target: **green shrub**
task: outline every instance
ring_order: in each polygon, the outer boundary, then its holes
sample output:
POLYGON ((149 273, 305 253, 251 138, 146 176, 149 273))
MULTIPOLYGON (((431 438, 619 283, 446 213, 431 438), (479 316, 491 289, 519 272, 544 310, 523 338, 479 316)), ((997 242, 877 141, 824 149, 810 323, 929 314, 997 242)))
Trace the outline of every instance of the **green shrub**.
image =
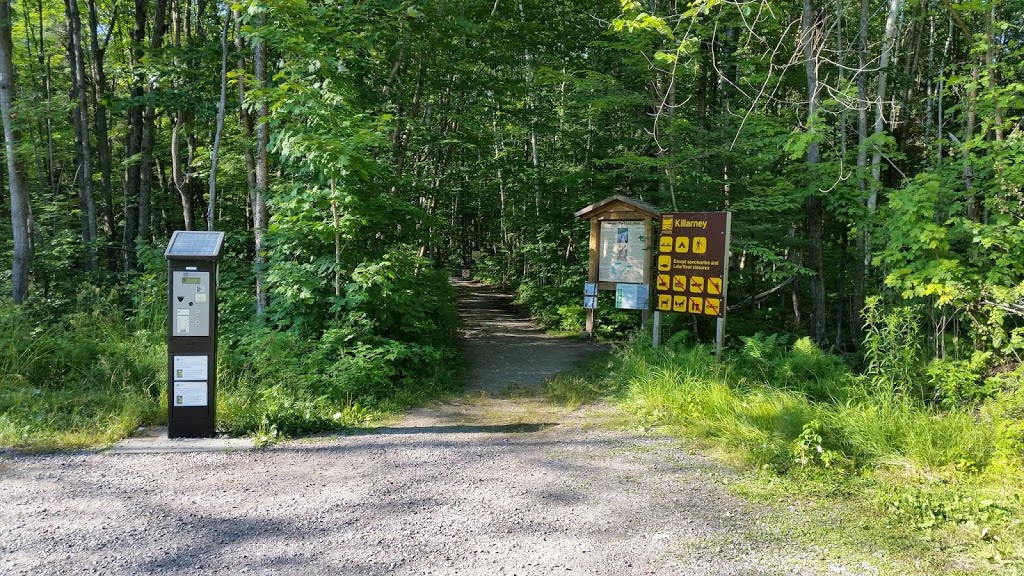
POLYGON ((744 368, 757 374, 763 383, 770 384, 775 377, 776 368, 781 364, 785 353, 785 344, 787 337, 782 334, 766 334, 762 332, 758 332, 751 336, 740 336, 742 343, 738 360, 744 368))
POLYGON ((903 395, 912 394, 924 400, 924 391, 920 384, 923 365, 922 350, 923 339, 920 326, 919 309, 913 306, 904 306, 885 309, 879 297, 868 297, 863 313, 864 321, 864 356, 867 363, 866 372, 876 391, 888 394, 903 395))
POLYGON ((816 401, 842 401, 860 393, 854 389, 858 386, 844 362, 836 356, 824 353, 807 337, 797 340, 788 351, 785 347, 785 336, 774 334, 769 335, 759 332, 752 336, 739 338, 743 344, 733 362, 739 371, 759 384, 801 393, 816 401))
MULTIPOLYGON (((401 407, 417 400, 455 388, 456 328, 454 293, 444 272, 427 267, 425 260, 396 253, 381 261, 358 266, 335 308, 335 319, 323 318, 315 322, 286 323, 286 329, 253 323, 236 325, 222 350, 219 427, 233 434, 251 434, 265 440, 356 425, 382 411, 401 407), (321 331, 309 333, 313 325, 324 326, 321 331)), ((304 309, 286 301, 278 306, 296 311, 304 309)))
POLYGON ((926 381, 937 403, 948 409, 960 406, 975 406, 987 399, 993 397, 998 390, 998 380, 984 378, 984 373, 992 356, 990 352, 976 351, 969 360, 956 360, 934 359, 926 367, 926 381))
MULTIPOLYGON (((426 261, 396 252, 378 263, 359 266, 345 289, 344 299, 324 301, 315 321, 264 323, 252 317, 249 285, 236 262, 225 262, 221 293, 222 315, 218 377, 218 427, 221 432, 256 435, 264 440, 360 424, 376 413, 401 407, 455 387, 456 322, 453 292, 444 274, 428 266, 426 261)), ((0 308, 0 445, 43 448, 70 447, 106 443, 128 435, 140 425, 166 423, 166 273, 158 249, 140 249, 143 268, 130 289, 136 312, 132 317, 123 312, 125 299, 116 291, 102 291, 89 287, 80 290, 69 314, 49 306, 0 308)), ((313 314, 312 309, 277 298, 275 311, 313 314)))

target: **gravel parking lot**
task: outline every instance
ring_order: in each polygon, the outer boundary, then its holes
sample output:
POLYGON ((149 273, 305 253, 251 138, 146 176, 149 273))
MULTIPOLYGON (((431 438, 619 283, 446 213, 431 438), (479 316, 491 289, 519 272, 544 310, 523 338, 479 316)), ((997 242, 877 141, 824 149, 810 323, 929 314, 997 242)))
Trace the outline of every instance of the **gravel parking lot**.
POLYGON ((602 349, 596 344, 551 338, 509 310, 506 299, 474 283, 460 283, 471 389, 460 401, 417 410, 389 425, 351 435, 292 440, 262 450, 206 453, 114 454, 100 451, 39 455, 6 454, 0 458, 0 571, 5 574, 402 574, 491 575, 500 574, 680 574, 737 575, 858 573, 786 543, 770 529, 772 511, 729 495, 720 481, 729 473, 703 456, 686 453, 674 440, 597 424, 614 416, 614 409, 598 406, 572 412, 554 407, 537 396, 511 397, 500 394, 506 387, 526 388, 602 349))

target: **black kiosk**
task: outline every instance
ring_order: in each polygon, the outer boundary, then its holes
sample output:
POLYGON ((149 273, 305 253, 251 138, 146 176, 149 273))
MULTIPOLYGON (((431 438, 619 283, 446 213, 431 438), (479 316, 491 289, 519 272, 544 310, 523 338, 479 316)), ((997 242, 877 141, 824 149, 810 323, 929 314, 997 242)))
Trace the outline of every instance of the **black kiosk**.
POLYGON ((168 438, 195 438, 212 437, 215 433, 215 407, 217 338, 217 294, 216 290, 217 264, 222 256, 224 232, 174 231, 165 253, 168 264, 168 438))

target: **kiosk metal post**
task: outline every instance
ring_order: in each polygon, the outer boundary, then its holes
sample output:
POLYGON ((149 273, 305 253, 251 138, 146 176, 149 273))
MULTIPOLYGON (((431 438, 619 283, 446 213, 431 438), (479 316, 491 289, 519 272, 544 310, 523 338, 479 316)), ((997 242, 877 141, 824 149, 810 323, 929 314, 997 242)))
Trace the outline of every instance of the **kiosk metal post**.
POLYGON ((215 436, 215 405, 217 338, 217 266, 223 251, 224 232, 174 231, 165 253, 168 264, 168 438, 200 438, 215 436))

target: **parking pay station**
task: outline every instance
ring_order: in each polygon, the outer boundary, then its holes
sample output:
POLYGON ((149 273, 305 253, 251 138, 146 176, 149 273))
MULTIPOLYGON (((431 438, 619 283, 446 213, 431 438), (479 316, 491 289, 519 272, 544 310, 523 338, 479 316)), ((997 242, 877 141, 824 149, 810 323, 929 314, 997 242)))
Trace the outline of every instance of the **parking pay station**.
POLYGON ((217 322, 216 288, 217 264, 222 255, 224 232, 174 231, 165 253, 168 264, 168 306, 169 318, 168 341, 168 438, 185 438, 213 437, 215 431, 215 392, 216 388, 217 322))

